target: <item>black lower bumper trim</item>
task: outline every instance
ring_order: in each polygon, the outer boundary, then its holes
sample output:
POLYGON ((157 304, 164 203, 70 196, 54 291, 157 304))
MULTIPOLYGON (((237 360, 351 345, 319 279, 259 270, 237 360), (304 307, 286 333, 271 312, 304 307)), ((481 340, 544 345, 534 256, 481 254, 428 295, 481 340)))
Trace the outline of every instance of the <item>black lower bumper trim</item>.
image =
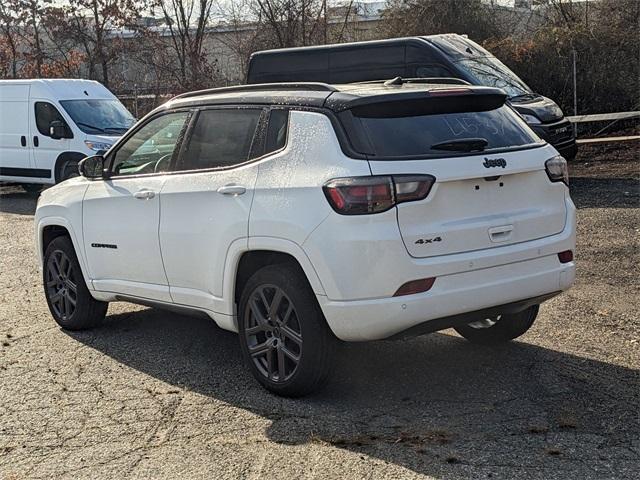
POLYGON ((0 176, 28 177, 29 178, 51 178, 51 170, 45 169, 19 168, 7 167, 0 167, 0 176))
POLYGON ((504 314, 511 314, 520 312, 534 305, 537 305, 561 293, 561 291, 551 293, 502 305, 478 310, 461 314, 430 320, 412 327, 387 338, 391 340, 399 339, 421 335, 471 323, 480 319, 492 318, 504 314))

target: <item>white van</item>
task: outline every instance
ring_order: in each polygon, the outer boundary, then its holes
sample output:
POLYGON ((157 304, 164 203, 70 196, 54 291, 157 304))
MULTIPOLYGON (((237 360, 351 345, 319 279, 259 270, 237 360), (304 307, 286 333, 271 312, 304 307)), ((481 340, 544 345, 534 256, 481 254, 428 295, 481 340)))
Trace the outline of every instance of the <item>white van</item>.
POLYGON ((107 149, 135 123, 133 116, 112 93, 99 82, 75 79, 39 79, 35 80, 0 80, 0 182, 21 183, 27 191, 38 190, 42 184, 54 184, 77 175, 77 163, 85 157, 107 149))

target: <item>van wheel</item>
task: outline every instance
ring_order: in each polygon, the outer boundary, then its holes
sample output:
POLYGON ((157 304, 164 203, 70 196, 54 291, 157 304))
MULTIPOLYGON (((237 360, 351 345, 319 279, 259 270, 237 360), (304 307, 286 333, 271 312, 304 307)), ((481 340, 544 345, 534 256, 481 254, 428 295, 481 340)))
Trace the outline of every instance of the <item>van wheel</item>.
POLYGON ((473 343, 489 345, 503 343, 516 338, 524 334, 533 324, 537 316, 539 309, 539 305, 535 305, 517 313, 501 315, 492 319, 482 319, 463 326, 455 327, 455 330, 463 337, 473 343))
POLYGON ((60 236, 51 241, 46 250, 44 258, 43 279, 46 299, 50 310, 55 320, 62 328, 70 330, 81 330, 91 328, 100 324, 105 317, 109 303, 95 300, 91 295, 85 283, 77 257, 71 241, 68 236, 60 236))
POLYGON ((79 176, 78 167, 78 162, 74 160, 67 160, 62 163, 59 169, 58 182, 61 182, 71 178, 79 176))
POLYGON ((39 184, 21 184, 21 186, 25 191, 26 192, 30 194, 35 194, 33 195, 40 193, 43 187, 43 185, 39 184))
POLYGON ((239 304, 239 334, 242 351, 254 377, 268 390, 279 395, 291 397, 303 396, 318 390, 325 385, 331 369, 336 340, 329 328, 304 274, 297 266, 282 264, 266 266, 252 275, 243 290, 239 304))

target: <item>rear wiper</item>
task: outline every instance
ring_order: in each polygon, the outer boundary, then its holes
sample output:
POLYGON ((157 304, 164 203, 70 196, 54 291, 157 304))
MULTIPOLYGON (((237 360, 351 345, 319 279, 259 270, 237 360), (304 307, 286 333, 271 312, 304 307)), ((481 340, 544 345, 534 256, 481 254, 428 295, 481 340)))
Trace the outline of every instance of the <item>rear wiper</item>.
POLYGON ((459 139, 449 140, 431 145, 431 150, 438 150, 459 151, 463 152, 482 151, 487 147, 488 141, 483 138, 467 138, 463 139, 459 139))

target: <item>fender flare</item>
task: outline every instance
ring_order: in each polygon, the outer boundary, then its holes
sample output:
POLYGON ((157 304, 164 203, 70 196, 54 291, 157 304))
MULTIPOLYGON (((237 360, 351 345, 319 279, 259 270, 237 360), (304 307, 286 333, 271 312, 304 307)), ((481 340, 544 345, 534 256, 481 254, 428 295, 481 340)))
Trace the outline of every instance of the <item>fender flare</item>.
POLYGON ((65 228, 68 232, 74 248, 86 284, 89 289, 93 291, 93 285, 88 275, 87 263, 82 245, 79 241, 75 231, 69 221, 62 217, 53 216, 40 219, 37 225, 37 236, 36 240, 38 257, 40 269, 41 271, 43 268, 44 255, 43 246, 43 235, 44 229, 48 226, 56 226, 65 228))
POLYGON ((312 289, 316 295, 326 295, 324 288, 317 273, 310 260, 300 245, 292 241, 276 237, 258 236, 243 239, 239 239, 233 242, 228 249, 224 267, 223 280, 223 312, 219 312, 228 315, 235 315, 235 303, 234 296, 237 270, 240 259, 244 253, 249 251, 262 250, 278 252, 287 254, 293 257, 299 264, 306 276, 312 289))

